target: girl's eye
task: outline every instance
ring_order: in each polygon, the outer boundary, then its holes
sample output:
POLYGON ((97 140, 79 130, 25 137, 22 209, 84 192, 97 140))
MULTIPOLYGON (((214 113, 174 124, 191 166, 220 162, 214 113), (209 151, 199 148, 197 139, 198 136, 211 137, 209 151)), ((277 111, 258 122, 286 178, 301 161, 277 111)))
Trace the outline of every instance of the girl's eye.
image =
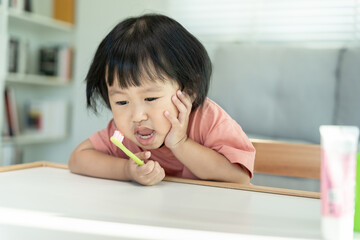
POLYGON ((118 105, 125 105, 129 102, 127 101, 119 101, 115 103, 118 105))
POLYGON ((153 97, 150 98, 145 98, 145 101, 149 101, 150 102, 155 100, 159 98, 153 97))

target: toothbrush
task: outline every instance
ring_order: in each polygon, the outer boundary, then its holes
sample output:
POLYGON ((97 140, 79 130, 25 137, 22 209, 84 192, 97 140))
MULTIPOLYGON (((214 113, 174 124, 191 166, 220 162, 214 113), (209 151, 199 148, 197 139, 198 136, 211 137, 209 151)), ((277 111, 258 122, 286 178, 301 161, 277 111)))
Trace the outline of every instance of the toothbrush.
POLYGON ((115 131, 112 137, 110 138, 111 142, 112 142, 123 151, 126 155, 132 159, 139 165, 144 165, 144 162, 141 160, 129 150, 124 146, 122 142, 124 138, 124 136, 120 131, 116 130, 115 131))

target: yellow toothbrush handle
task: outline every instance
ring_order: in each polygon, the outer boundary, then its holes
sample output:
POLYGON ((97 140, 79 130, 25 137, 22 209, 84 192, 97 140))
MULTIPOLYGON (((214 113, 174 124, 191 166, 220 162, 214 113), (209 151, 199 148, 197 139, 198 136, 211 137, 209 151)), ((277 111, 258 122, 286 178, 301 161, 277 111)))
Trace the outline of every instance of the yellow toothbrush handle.
POLYGON ((144 165, 144 162, 141 160, 134 154, 123 145, 122 142, 121 142, 114 137, 111 137, 110 140, 118 147, 129 157, 134 160, 137 164, 141 166, 142 165, 144 165))

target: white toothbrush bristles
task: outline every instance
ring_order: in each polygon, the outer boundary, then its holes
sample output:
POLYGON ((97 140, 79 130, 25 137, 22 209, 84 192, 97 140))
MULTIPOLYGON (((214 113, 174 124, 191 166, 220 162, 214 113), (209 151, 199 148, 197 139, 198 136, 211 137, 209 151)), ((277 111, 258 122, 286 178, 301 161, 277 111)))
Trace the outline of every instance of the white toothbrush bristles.
POLYGON ((124 136, 120 131, 116 130, 115 129, 113 136, 115 138, 121 142, 123 141, 124 137, 124 136))

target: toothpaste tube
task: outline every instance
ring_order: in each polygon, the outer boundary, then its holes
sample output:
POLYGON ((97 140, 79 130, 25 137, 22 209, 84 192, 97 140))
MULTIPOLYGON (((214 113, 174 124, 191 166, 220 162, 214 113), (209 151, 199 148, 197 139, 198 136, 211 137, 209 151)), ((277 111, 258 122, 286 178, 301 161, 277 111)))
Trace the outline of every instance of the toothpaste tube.
POLYGON ((322 216, 322 230, 323 238, 328 240, 337 239, 345 240, 348 239, 353 239, 354 213, 355 172, 356 166, 356 156, 359 133, 359 129, 354 126, 334 126, 326 125, 320 126, 321 142, 321 194, 322 216))
POLYGON ((354 226, 354 231, 360 232, 360 152, 358 152, 357 157, 356 177, 356 181, 355 200, 355 209, 354 226))

